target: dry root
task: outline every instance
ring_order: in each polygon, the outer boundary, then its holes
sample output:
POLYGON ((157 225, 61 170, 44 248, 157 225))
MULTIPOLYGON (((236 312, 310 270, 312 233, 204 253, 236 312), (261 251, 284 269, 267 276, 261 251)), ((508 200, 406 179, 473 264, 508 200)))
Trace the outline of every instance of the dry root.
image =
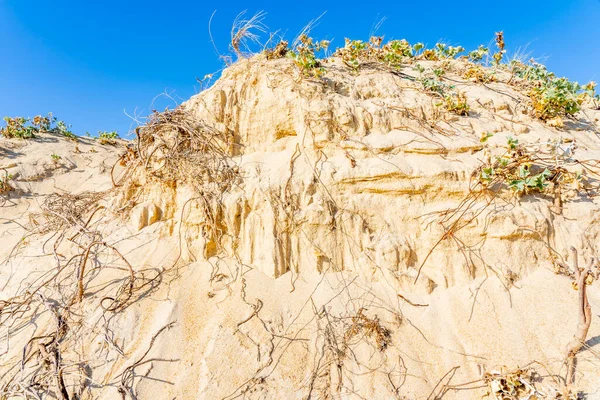
POLYGON ((356 316, 351 317, 352 323, 345 334, 345 340, 349 341, 354 337, 361 334, 374 340, 377 346, 380 351, 385 351, 391 342, 391 333, 389 329, 381 325, 381 324, 377 316, 370 318, 364 315, 364 309, 360 308, 356 316))
POLYGON ((203 194, 216 193, 221 193, 229 189, 237 177, 237 170, 231 161, 234 145, 233 138, 210 127, 187 111, 179 107, 174 110, 160 113, 156 112, 149 117, 148 123, 136 130, 138 136, 136 153, 137 159, 128 152, 129 166, 134 170, 142 169, 146 174, 165 182, 184 182, 192 184, 203 194))
POLYGON ((565 361, 567 368, 567 373, 565 381, 567 390, 570 394, 572 386, 575 382, 576 356, 585 343, 592 319, 592 313, 590 304, 587 295, 587 286, 600 277, 600 269, 594 258, 591 258, 588 266, 583 269, 579 269, 578 258, 578 251, 573 247, 571 247, 572 269, 564 265, 559 266, 561 269, 574 278, 573 286, 579 292, 578 311, 578 320, 577 330, 572 340, 567 347, 567 353, 565 361))
POLYGON ((78 195, 62 194, 54 194, 47 196, 42 205, 42 213, 30 217, 31 221, 37 228, 36 233, 43 234, 52 231, 58 231, 74 227, 80 229, 86 226, 94 213, 90 214, 93 209, 97 207, 97 202, 107 193, 103 192, 86 192, 78 195))

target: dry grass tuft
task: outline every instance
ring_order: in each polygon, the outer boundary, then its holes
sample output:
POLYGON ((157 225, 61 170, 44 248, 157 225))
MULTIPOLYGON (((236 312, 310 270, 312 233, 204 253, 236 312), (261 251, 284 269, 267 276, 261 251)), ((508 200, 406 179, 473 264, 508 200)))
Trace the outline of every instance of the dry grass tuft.
POLYGON ((266 27, 263 22, 266 15, 266 13, 261 10, 248 19, 244 19, 246 12, 245 10, 236 16, 231 31, 231 47, 239 59, 243 57, 243 50, 248 48, 249 43, 259 43, 259 34, 255 33, 255 30, 262 33, 266 32, 266 27))

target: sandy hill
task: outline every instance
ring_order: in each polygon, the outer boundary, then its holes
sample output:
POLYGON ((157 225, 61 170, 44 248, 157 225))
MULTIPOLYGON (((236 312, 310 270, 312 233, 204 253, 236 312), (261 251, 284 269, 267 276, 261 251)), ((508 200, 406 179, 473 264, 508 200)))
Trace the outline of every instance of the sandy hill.
POLYGON ((117 399, 357 399, 576 398, 600 398, 600 284, 594 284, 597 268, 577 280, 572 247, 576 248, 581 269, 599 252, 600 204, 597 195, 600 152, 599 110, 586 98, 574 115, 538 115, 529 93, 537 86, 505 69, 485 69, 463 59, 423 60, 395 68, 376 62, 364 62, 355 69, 343 53, 311 71, 288 58, 261 55, 239 61, 225 70, 214 85, 173 110, 152 115, 133 141, 102 145, 91 139, 68 140, 56 134, 42 133, 32 140, 0 139, 0 171, 6 176, 0 209, 0 393, 2 398, 117 399), (591 325, 578 352, 573 383, 567 386, 567 348, 581 327, 582 295, 589 301, 591 325))

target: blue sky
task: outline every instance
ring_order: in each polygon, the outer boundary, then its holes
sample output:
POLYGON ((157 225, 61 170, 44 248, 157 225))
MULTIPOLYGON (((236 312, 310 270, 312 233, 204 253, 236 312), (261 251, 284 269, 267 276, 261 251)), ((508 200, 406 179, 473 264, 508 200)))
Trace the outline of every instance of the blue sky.
MULTIPOLYGON (((124 113, 146 115, 157 95, 166 91, 177 101, 185 100, 200 89, 196 79, 222 68, 223 64, 210 41, 208 22, 214 11, 211 29, 215 44, 221 54, 227 54, 231 25, 237 14, 247 9, 249 14, 262 10, 267 12, 265 23, 271 31, 279 30, 292 39, 306 23, 326 12, 311 35, 318 39, 333 39, 333 46, 342 46, 344 37, 367 39, 374 25, 385 16, 385 20, 378 32, 388 39, 407 39, 412 42, 421 41, 431 45, 441 41, 471 49, 490 42, 495 31, 504 30, 508 51, 525 48, 557 74, 585 83, 590 80, 600 81, 600 0, 544 1, 451 2, 445 1, 379 1, 275 2, 230 0, 225 3, 200 1, 126 1, 0 0, 0 116, 29 116, 49 112, 71 124, 77 134, 102 130, 118 130, 123 137, 129 130, 133 121, 124 113)), ((157 110, 176 103, 163 96, 153 103, 157 110)))

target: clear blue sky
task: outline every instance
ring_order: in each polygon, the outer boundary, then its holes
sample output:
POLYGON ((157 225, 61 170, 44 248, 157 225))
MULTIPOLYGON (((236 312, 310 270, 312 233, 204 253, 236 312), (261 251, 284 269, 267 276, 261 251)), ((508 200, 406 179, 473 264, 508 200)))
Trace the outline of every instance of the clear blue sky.
MULTIPOLYGON (((387 17, 378 33, 394 39, 405 38, 412 42, 421 41, 431 45, 441 40, 470 49, 489 42, 496 31, 504 30, 509 51, 526 46, 533 56, 543 57, 550 70, 578 81, 600 80, 600 0, 515 0, 465 2, 400 0, 299 2, 295 1, 264 2, 260 1, 128 1, 0 0, 0 116, 15 115, 31 116, 50 111, 72 125, 77 134, 117 129, 122 136, 128 133, 131 121, 123 112, 146 115, 155 96, 167 90, 181 102, 200 90, 196 79, 223 67, 209 39, 208 24, 211 15, 216 10, 212 23, 212 33, 218 50, 226 55, 232 21, 239 12, 248 9, 249 14, 262 10, 267 12, 265 23, 271 31, 282 30, 292 39, 306 23, 327 11, 311 34, 318 39, 334 39, 333 46, 342 46, 344 37, 367 39, 374 24, 382 18, 387 17)), ((161 110, 170 102, 162 99, 154 107, 161 110)))

